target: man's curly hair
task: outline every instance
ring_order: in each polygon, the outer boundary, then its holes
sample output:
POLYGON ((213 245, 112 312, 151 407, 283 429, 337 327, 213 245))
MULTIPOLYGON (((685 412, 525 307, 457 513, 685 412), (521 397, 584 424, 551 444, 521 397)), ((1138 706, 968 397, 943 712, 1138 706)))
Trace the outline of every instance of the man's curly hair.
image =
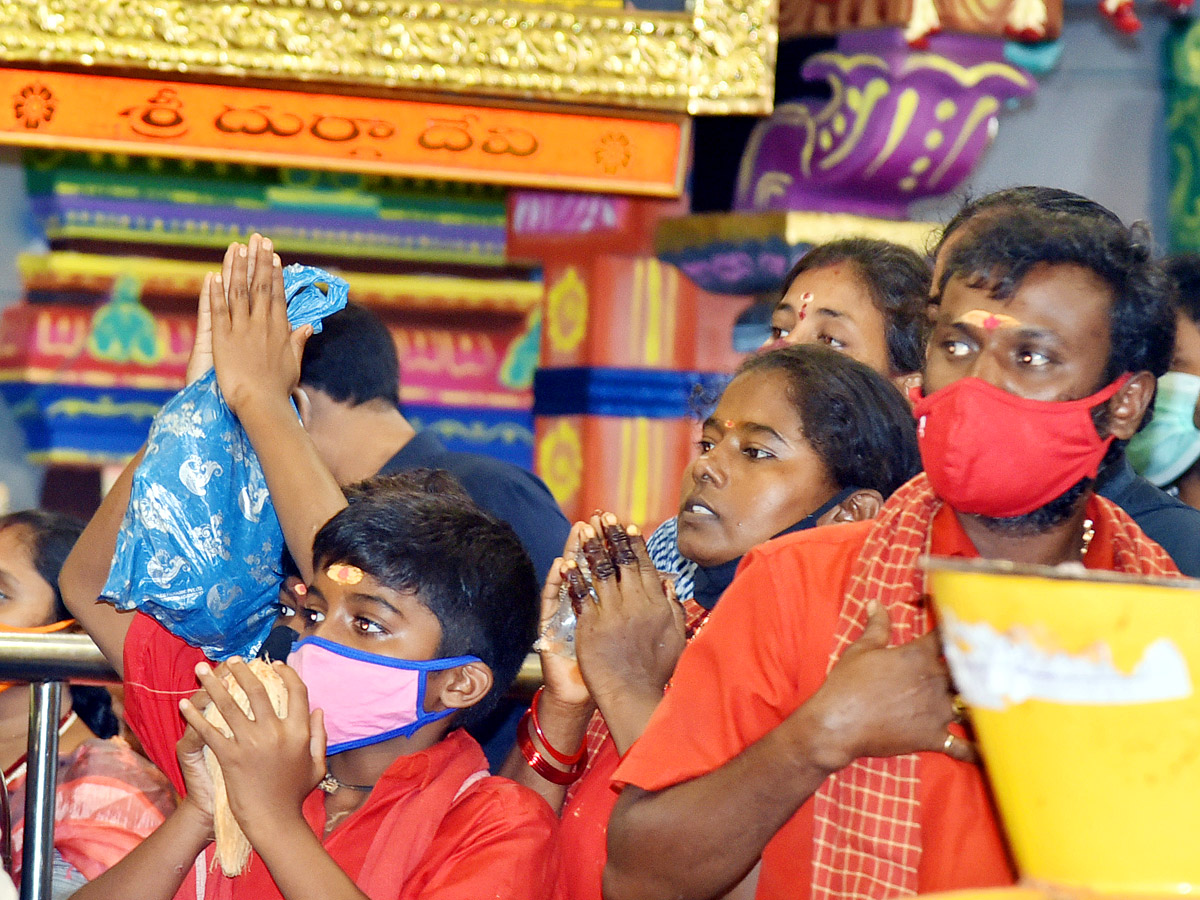
POLYGON ((1090 271, 1107 286, 1111 295, 1110 321, 1111 343, 1103 384, 1109 383, 1122 373, 1148 371, 1157 377, 1167 371, 1173 353, 1174 333, 1173 290, 1160 265, 1153 259, 1148 235, 1139 225, 1129 228, 1108 217, 1046 212, 1028 207, 997 209, 977 223, 952 252, 937 287, 939 295, 952 277, 962 277, 973 288, 986 287, 997 300, 1011 299, 1033 268, 1040 265, 1075 265, 1090 271))

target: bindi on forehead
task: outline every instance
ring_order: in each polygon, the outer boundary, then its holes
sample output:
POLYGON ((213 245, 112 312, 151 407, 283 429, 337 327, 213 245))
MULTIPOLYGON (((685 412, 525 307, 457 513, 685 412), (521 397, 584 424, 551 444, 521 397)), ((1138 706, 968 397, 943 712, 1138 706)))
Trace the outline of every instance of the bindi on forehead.
POLYGON ((1021 327, 1023 323, 1018 319, 1008 314, 992 312, 980 309, 972 309, 956 318, 952 324, 964 324, 980 328, 986 331, 994 331, 998 329, 1008 329, 1021 327))
POLYGON ((803 321, 806 317, 808 308, 814 299, 813 292, 805 292, 800 295, 796 309, 798 320, 803 321))

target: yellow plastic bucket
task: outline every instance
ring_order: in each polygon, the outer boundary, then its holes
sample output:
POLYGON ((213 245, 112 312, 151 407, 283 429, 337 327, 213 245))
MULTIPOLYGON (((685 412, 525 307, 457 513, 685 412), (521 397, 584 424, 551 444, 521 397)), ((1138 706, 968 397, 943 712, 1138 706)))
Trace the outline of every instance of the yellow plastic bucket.
POLYGON ((978 561, 930 559, 928 579, 955 685, 965 699, 1009 840, 1023 878, 1104 892, 1139 895, 1188 894, 1200 887, 1200 581, 1147 580, 1112 574, 978 561))

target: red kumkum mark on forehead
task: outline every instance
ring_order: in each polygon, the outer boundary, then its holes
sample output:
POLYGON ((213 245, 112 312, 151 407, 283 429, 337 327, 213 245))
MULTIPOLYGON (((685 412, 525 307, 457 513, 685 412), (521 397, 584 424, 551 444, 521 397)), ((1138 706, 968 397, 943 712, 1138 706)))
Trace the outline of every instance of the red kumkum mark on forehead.
POLYGON ((987 331, 992 331, 1002 328, 1011 328, 1020 326, 1022 322, 1014 317, 1003 313, 993 313, 985 310, 975 309, 967 312, 956 319, 956 323, 963 323, 982 328, 987 331))
POLYGON ((799 299, 799 305, 797 309, 797 317, 799 321, 803 321, 807 314, 807 308, 814 299, 814 295, 810 292, 804 292, 799 299))

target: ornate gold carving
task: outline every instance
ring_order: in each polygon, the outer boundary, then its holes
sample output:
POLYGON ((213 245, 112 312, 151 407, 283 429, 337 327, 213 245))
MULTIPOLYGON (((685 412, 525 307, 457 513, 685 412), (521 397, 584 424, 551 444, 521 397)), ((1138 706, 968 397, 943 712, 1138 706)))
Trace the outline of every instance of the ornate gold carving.
MULTIPOLYGON (((779 33, 785 39, 799 36, 832 35, 853 29, 903 27, 911 25, 915 8, 926 27, 939 25, 942 31, 989 35, 1002 39, 1029 28, 1029 36, 1021 35, 1020 40, 1044 40, 1058 38, 1062 28, 1064 3, 1060 0, 1030 4, 1022 0, 933 0, 928 4, 915 0, 780 0, 779 33)), ((919 27, 913 33, 917 37, 929 33, 919 27)))
POLYGON ((776 46, 776 0, 695 0, 689 13, 614 12, 554 5, 476 5, 435 0, 279 0, 225 3, 189 0, 0 0, 0 62, 101 66, 129 69, 393 87, 493 96, 700 113, 767 113, 771 107, 776 46))
POLYGON ((717 243, 760 242, 781 238, 789 246, 804 244, 812 245, 849 237, 865 237, 886 239, 924 253, 933 244, 940 227, 936 223, 886 220, 844 213, 767 211, 763 212, 705 213, 664 220, 658 224, 655 235, 655 252, 659 257, 717 243))

